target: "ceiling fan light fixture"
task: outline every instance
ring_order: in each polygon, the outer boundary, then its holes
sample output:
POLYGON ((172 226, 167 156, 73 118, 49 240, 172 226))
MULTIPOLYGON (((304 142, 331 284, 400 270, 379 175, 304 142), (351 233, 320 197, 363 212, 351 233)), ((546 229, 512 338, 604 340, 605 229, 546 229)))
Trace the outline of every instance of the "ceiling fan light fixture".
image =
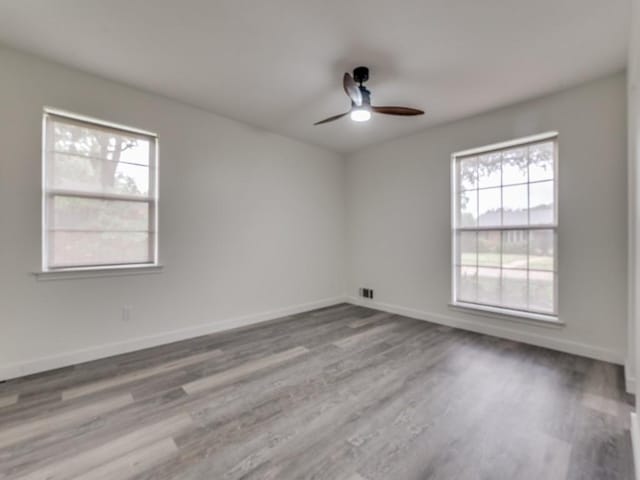
POLYGON ((418 109, 398 106, 379 106, 371 105, 371 92, 362 84, 369 79, 369 71, 367 67, 362 66, 355 68, 353 77, 349 73, 345 73, 343 77, 343 87, 344 91, 351 101, 351 109, 343 113, 329 117, 314 123, 314 125, 320 125, 328 123, 349 115, 352 121, 357 122, 366 122, 370 120, 373 112, 379 114, 399 116, 414 116, 424 114, 424 111, 418 109))
POLYGON ((351 120, 355 122, 365 122, 371 119, 371 112, 368 108, 356 107, 351 110, 350 115, 351 120))

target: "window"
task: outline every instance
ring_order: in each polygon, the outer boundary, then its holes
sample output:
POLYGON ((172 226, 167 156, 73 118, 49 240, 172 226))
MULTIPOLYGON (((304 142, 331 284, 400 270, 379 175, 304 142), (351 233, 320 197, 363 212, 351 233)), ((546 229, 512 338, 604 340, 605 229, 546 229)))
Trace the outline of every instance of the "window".
POLYGON ((453 301, 454 305, 546 320, 557 320, 557 198, 556 193, 557 133, 550 133, 493 146, 453 154, 453 301))
POLYGON ((155 135, 46 109, 44 116, 43 167, 43 271, 74 269, 157 265, 157 158, 157 139, 155 135))

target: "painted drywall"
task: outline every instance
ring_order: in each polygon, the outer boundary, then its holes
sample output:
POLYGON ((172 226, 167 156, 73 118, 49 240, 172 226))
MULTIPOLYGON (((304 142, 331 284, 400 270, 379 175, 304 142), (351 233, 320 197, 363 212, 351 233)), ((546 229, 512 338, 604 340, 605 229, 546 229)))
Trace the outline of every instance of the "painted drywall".
POLYGON ((628 280, 628 352, 625 367, 627 382, 627 390, 635 391, 636 372, 639 371, 637 364, 639 360, 636 357, 640 340, 640 330, 637 326, 639 321, 638 299, 640 298, 640 249, 637 244, 640 240, 640 223, 637 219, 640 209, 640 192, 638 191, 640 170, 638 163, 640 159, 640 98, 638 94, 638 89, 640 62, 640 0, 632 0, 631 25, 631 33, 629 42, 627 78, 628 120, 628 253, 629 257, 628 280))
POLYGON ((640 0, 632 0, 631 23, 631 31, 628 54, 627 85, 628 109, 628 146, 629 192, 628 196, 629 206, 629 268, 628 337, 628 350, 626 369, 628 391, 631 386, 636 394, 635 413, 631 413, 630 427, 635 469, 635 478, 640 480, 640 426, 638 422, 637 412, 640 411, 640 397, 637 393, 637 378, 640 366, 640 305, 640 221, 637 217, 640 213, 640 95, 638 91, 640 87, 640 0))
POLYGON ((544 97, 431 129, 421 133, 370 147, 347 158, 348 293, 356 297, 358 287, 371 287, 375 292, 374 306, 418 317, 622 363, 626 357, 627 305, 627 219, 626 88, 625 75, 621 73, 544 97), (450 156, 453 152, 554 130, 559 132, 559 316, 566 326, 554 328, 466 313, 449 307, 451 292, 450 156))
POLYGON ((7 49, 0 49, 0 316, 0 378, 17 375, 234 326, 337 301, 344 291, 344 160, 334 153, 257 129, 170 100, 57 65, 7 49), (32 273, 40 267, 41 189, 41 124, 44 105, 156 132, 160 143, 160 261, 166 266, 160 274, 47 281, 37 280, 32 273), (132 306, 129 322, 122 320, 122 306, 132 306))
MULTIPOLYGON (((638 218, 640 211, 640 96, 638 90, 640 86, 640 0, 632 0, 631 33, 629 44, 627 89, 628 101, 628 126, 629 212, 629 319, 628 328, 629 348, 627 366, 629 373, 628 377, 635 379, 640 371, 640 359, 637 354, 640 350, 640 309, 638 304, 640 297, 640 222, 638 218)), ((636 411, 640 405, 640 395, 636 395, 636 411)), ((640 468, 638 474, 640 477, 640 468)))

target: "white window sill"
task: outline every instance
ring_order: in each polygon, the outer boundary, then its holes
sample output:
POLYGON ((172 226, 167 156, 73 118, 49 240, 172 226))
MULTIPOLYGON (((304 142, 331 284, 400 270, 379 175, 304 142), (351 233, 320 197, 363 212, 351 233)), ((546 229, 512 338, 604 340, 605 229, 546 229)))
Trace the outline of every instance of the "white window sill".
POLYGON ((65 280, 89 278, 112 277, 118 276, 141 275, 162 273, 164 265, 154 264, 142 264, 140 265, 112 266, 80 268, 70 268, 33 272, 37 280, 65 280))
POLYGON ((487 317, 496 318, 525 323, 534 323, 541 326, 552 327, 562 327, 566 324, 560 320, 557 316, 512 310, 504 308, 494 307, 461 302, 456 302, 449 304, 450 308, 487 317))

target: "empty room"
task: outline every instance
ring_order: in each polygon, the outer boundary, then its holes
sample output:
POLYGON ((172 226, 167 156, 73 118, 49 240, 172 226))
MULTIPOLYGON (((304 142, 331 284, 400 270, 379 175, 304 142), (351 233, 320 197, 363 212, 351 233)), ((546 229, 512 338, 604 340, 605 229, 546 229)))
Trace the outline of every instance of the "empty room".
POLYGON ((0 480, 640 480, 640 428, 636 416, 640 347, 640 0, 0 0, 0 480))

